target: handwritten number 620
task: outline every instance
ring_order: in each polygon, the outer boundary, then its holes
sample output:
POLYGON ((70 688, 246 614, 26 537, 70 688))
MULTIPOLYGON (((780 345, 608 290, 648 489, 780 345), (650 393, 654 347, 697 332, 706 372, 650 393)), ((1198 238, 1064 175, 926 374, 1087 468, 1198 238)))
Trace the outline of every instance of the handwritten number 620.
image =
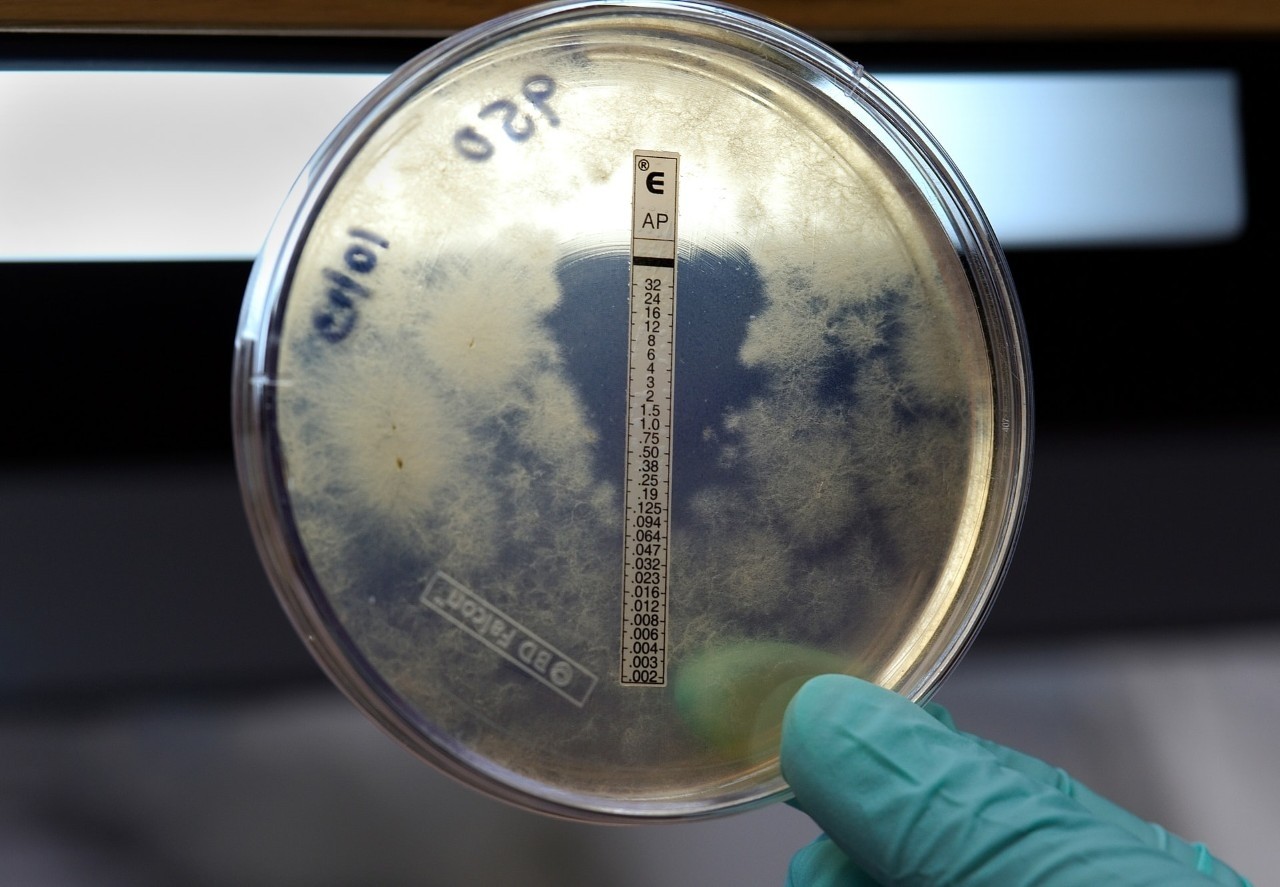
MULTIPOLYGON (((503 98, 490 102, 481 109, 477 116, 484 121, 500 121, 501 130, 511 142, 520 143, 527 141, 537 129, 534 115, 521 111, 521 107, 515 100, 503 98)), ((560 119, 549 103, 556 90, 556 84, 552 78, 542 75, 535 75, 525 80, 521 90, 521 97, 549 126, 559 126, 560 119)), ((475 126, 466 126, 456 131, 453 140, 455 148, 463 157, 475 161, 488 160, 496 151, 495 143, 475 126)))

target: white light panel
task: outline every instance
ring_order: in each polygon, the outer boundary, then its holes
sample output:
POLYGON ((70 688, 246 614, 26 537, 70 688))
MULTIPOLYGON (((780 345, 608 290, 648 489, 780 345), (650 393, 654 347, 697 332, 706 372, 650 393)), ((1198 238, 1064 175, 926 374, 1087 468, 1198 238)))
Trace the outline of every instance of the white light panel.
MULTIPOLYGON (((245 259, 255 254, 291 184, 330 130, 380 79, 380 75, 101 71, 0 71, 0 261, 245 259)), ((964 172, 1005 247, 1219 241, 1237 235, 1245 224, 1245 188, 1236 78, 1227 70, 1163 72, 896 75, 881 78, 932 130, 964 172)))

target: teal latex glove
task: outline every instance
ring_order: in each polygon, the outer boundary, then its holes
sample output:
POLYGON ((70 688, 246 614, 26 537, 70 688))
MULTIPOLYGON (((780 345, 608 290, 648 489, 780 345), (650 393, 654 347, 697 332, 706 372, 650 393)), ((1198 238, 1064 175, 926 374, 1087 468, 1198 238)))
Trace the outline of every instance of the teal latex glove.
POLYGON ((822 827, 825 834, 793 857, 788 883, 792 887, 850 887, 904 885, 943 887, 1034 885, 1038 887, 1178 887, 1182 885, 1249 885, 1245 880, 1198 845, 1190 845, 1104 799, 1042 761, 956 730, 945 710, 931 705, 928 710, 868 682, 842 675, 824 675, 807 681, 790 702, 783 721, 781 764, 798 806, 822 827))

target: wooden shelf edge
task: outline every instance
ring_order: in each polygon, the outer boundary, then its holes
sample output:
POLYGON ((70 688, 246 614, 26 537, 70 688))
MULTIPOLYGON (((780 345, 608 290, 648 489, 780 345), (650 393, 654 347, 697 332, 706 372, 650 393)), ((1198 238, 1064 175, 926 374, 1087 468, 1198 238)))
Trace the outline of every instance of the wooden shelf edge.
MULTIPOLYGON (((812 34, 883 37, 992 38, 1099 36, 1197 36, 1280 34, 1280 3, 1275 0, 1223 0, 1210 4, 1194 0, 1052 0, 1011 4, 1002 0, 974 0, 960 5, 952 0, 813 0, 787 3, 780 0, 756 0, 740 4, 812 34)), ((0 0, 0 30, 53 32, 411 35, 441 35, 469 27, 525 5, 507 0, 443 0, 409 3, 398 0, 366 0, 358 5, 329 0, 177 0, 94 2, 90 0, 50 0, 40 3, 17 0, 0 0)))

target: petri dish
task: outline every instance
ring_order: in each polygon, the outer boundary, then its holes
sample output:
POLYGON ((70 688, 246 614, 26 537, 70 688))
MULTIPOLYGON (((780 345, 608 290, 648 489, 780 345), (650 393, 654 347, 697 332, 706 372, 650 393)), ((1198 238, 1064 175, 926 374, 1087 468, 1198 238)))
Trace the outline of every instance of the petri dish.
POLYGON ((280 601, 321 667, 363 712, 416 755, 487 794, 540 813, 592 822, 658 822, 717 816, 788 797, 778 762, 780 716, 792 691, 817 672, 854 673, 916 700, 927 699, 962 655, 988 611, 1013 548, 1026 494, 1031 440, 1029 365, 1014 288, 997 240, 961 175, 912 113, 863 68, 794 29, 734 7, 704 2, 610 0, 533 6, 443 40, 395 72, 352 111, 314 155, 271 229, 248 284, 236 341, 232 404, 237 464, 251 530, 280 601))

